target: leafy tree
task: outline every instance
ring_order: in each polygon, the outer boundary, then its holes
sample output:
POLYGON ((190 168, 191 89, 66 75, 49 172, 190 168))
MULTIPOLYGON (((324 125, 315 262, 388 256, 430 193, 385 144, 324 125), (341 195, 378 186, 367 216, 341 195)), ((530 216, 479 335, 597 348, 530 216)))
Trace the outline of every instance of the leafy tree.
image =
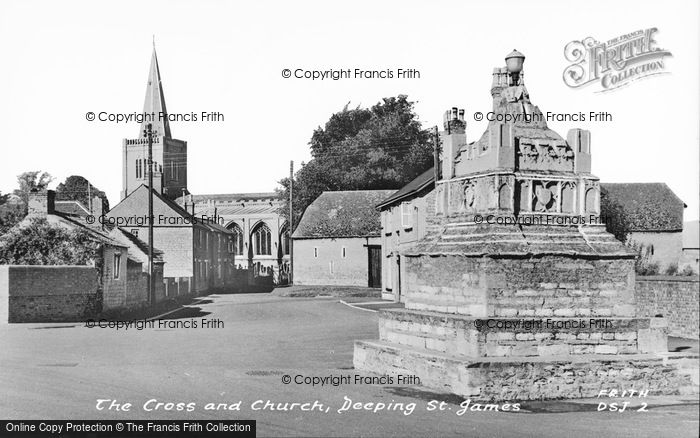
POLYGON ((631 231, 631 225, 627 216, 622 206, 611 198, 604 189, 601 189, 601 194, 600 205, 601 215, 604 221, 607 231, 615 236, 620 241, 624 243, 626 242, 631 231))
POLYGON ((19 188, 14 190, 14 194, 20 197, 24 204, 24 213, 26 214, 28 205, 29 193, 35 189, 41 190, 46 188, 54 179, 48 172, 36 171, 29 171, 18 175, 17 179, 19 188))
POLYGON ((1 236, 8 232, 12 227, 18 223, 24 218, 25 214, 24 212, 25 206, 7 202, 10 195, 6 194, 4 195, 0 194, 0 236, 1 236))
POLYGON ((71 200, 78 201, 86 207, 90 206, 91 197, 99 196, 102 200, 105 211, 109 210, 109 203, 106 194, 94 186, 84 177, 76 175, 73 175, 66 178, 64 182, 59 184, 56 189, 56 200, 71 200))
POLYGON ((88 265, 99 262, 100 243, 94 239, 86 229, 80 229, 70 230, 60 226, 51 224, 42 218, 33 219, 26 226, 16 227, 0 238, 0 264, 51 265, 88 265))
POLYGON ((0 236, 3 236, 5 234, 25 217, 22 206, 9 206, 5 205, 0 208, 0 236))
MULTIPOLYGON (((340 112, 333 114, 323 128, 319 127, 314 131, 310 141, 312 160, 300 168, 294 178, 294 223, 297 224, 305 208, 325 190, 352 190, 397 189, 405 185, 433 164, 433 140, 429 130, 423 129, 413 108, 414 103, 407 100, 407 95, 394 97, 386 98, 369 109, 360 108, 348 109, 348 104, 340 112)), ((289 178, 285 178, 278 182, 282 186, 278 191, 284 203, 280 213, 288 216, 289 178)))

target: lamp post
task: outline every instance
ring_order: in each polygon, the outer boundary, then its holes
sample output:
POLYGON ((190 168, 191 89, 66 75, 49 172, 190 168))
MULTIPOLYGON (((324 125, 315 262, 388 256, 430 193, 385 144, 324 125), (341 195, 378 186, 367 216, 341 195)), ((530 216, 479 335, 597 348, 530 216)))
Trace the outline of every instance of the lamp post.
POLYGON ((152 153, 153 135, 152 124, 149 123, 143 133, 148 142, 148 188, 149 192, 148 197, 148 299, 151 307, 155 307, 156 302, 155 297, 153 270, 153 188, 153 166, 152 153))
POLYGON ((519 77, 522 70, 525 57, 523 54, 514 49, 511 53, 506 56, 505 60, 507 69, 510 74, 512 78, 513 85, 515 86, 519 85, 519 77))

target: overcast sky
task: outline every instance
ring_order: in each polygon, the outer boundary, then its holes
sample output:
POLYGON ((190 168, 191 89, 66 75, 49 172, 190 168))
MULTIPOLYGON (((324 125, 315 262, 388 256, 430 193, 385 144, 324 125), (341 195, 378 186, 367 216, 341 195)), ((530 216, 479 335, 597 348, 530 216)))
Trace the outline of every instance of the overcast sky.
POLYGON ((607 111, 613 118, 612 122, 549 123, 563 137, 570 128, 579 127, 592 130, 592 171, 604 182, 665 182, 687 205, 685 220, 698 219, 699 82, 698 1, 641 1, 530 2, 399 1, 307 2, 157 1, 1 1, 0 6, 0 128, 4 144, 0 164, 0 191, 6 193, 16 188, 16 176, 25 170, 46 170, 56 177, 55 185, 71 174, 83 175, 109 195, 111 205, 118 203, 121 186, 121 140, 139 135, 139 125, 86 121, 86 112, 131 113, 142 110, 154 33, 168 110, 172 113, 223 112, 226 121, 171 123, 173 137, 189 142, 189 190, 195 194, 258 191, 272 191, 288 171, 289 161, 309 161, 308 142, 314 129, 346 104, 370 106, 387 96, 407 93, 426 128, 441 123, 444 110, 455 105, 466 109, 468 142, 479 138, 488 122, 474 122, 473 113, 490 111, 491 69, 505 65, 503 57, 515 48, 525 54, 525 79, 532 100, 541 110, 561 113, 607 111), (567 88, 561 77, 569 63, 564 56, 565 44, 588 37, 603 41, 655 26, 657 45, 673 53, 664 63, 669 74, 650 77, 613 92, 597 94, 595 87, 567 88), (411 67, 420 71, 420 79, 352 79, 316 81, 281 77, 284 68, 392 70, 411 67))

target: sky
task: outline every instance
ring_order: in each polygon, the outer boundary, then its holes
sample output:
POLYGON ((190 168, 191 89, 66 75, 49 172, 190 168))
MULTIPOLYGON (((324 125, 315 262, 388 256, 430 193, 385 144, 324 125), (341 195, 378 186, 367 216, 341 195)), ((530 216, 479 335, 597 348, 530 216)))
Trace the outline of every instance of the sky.
POLYGON ((425 128, 442 124, 442 113, 453 106, 466 109, 468 142, 480 138, 488 122, 474 120, 474 113, 491 111, 490 89, 492 68, 505 66, 504 57, 515 48, 525 55, 525 80, 532 102, 544 112, 570 113, 607 111, 613 119, 605 122, 549 122, 549 126, 563 136, 573 127, 591 130, 592 172, 604 182, 665 182, 687 205, 685 220, 699 217, 699 7, 697 1, 487 1, 482 2, 446 1, 267 1, 245 2, 221 1, 5 1, 0 2, 0 127, 4 144, 0 162, 0 193, 16 189, 16 175, 29 170, 44 170, 56 177, 53 187, 74 173, 86 177, 116 204, 121 190, 121 141, 139 136, 139 124, 86 121, 86 112, 126 114, 142 111, 154 35, 168 112, 182 114, 219 111, 225 120, 216 122, 171 122, 172 136, 188 142, 188 188, 194 194, 270 191, 288 174, 290 159, 298 166, 310 159, 308 143, 313 131, 349 102, 352 107, 374 105, 384 97, 406 94, 415 103, 415 109, 425 128), (656 44, 673 55, 664 59, 666 74, 648 77, 611 92, 598 93, 596 87, 569 88, 562 79, 564 70, 570 63, 563 54, 567 43, 589 37, 604 41, 654 26, 656 44), (400 68, 419 70, 420 78, 318 80, 283 78, 282 71, 348 69, 395 71, 400 68))

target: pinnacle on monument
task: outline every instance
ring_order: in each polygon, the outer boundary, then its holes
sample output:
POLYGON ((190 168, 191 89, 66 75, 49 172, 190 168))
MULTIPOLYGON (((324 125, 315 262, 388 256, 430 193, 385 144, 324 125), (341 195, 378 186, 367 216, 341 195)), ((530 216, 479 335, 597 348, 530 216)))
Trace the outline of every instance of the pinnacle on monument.
MULTIPOLYGON (((160 74, 156 51, 154 43, 151 61, 143 110, 143 114, 154 114, 153 129, 155 135, 171 138, 171 133, 169 123, 167 119, 167 113, 163 90, 162 82, 160 74), (163 117, 159 116, 163 113, 163 117)), ((142 123, 139 133, 143 132, 146 128, 147 120, 142 123)))

